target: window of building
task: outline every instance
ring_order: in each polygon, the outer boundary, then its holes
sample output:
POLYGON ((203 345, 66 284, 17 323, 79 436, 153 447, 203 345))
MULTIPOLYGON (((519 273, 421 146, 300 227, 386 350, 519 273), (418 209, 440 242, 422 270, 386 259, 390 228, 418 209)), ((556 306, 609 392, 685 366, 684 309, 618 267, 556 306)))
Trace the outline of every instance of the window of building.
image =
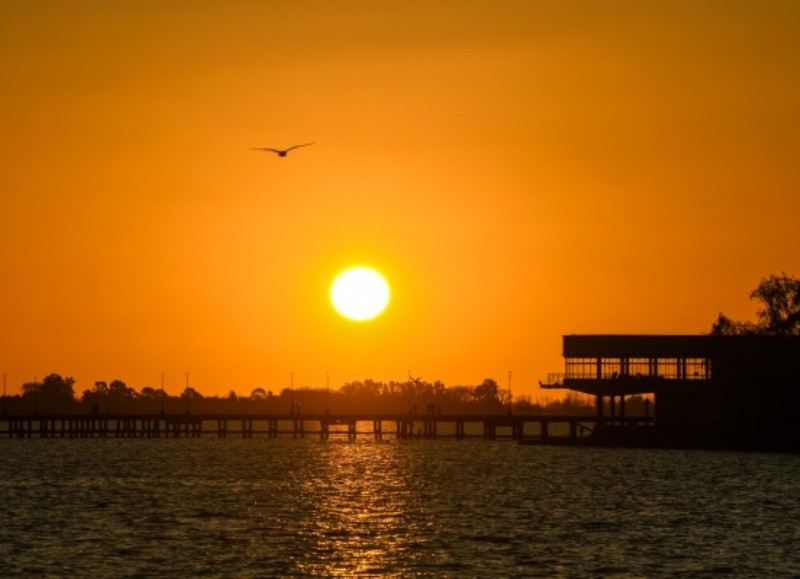
POLYGON ((565 361, 565 379, 597 379, 597 358, 567 358, 565 361))

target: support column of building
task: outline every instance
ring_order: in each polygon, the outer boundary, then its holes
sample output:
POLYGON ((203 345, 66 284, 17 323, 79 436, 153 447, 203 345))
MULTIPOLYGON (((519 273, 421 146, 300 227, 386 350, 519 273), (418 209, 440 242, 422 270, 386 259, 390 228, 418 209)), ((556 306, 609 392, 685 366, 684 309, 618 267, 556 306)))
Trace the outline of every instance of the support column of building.
POLYGON ((611 424, 616 424, 616 398, 614 395, 610 395, 609 412, 611 424))
POLYGON ((596 416, 598 420, 598 423, 602 423, 604 416, 604 397, 601 395, 596 395, 596 416))

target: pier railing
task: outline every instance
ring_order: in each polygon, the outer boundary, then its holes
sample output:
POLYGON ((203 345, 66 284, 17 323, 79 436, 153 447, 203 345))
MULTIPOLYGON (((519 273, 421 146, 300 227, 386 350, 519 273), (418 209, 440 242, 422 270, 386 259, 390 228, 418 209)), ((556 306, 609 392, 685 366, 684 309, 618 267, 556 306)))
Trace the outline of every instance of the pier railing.
POLYGON ((239 437, 243 438, 316 437, 323 439, 342 437, 352 440, 360 437, 408 439, 469 438, 528 440, 575 439, 591 435, 598 426, 612 425, 644 428, 653 424, 652 417, 608 417, 553 415, 456 415, 434 414, 325 414, 220 415, 215 414, 137 415, 40 415, 0 416, 0 437, 23 439, 31 438, 164 438, 239 437))
POLYGON ((548 373, 548 374, 545 382, 540 381, 539 384, 541 388, 548 389, 556 389, 565 388, 564 381, 565 377, 565 373, 548 373))

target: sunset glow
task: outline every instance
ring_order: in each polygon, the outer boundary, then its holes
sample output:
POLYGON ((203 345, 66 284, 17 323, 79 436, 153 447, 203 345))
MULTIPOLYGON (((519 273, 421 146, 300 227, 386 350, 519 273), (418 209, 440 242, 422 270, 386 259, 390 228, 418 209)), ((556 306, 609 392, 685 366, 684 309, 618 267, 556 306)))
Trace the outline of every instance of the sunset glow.
POLYGON ((257 2, 75 2, 0 2, 0 159, 0 366, 10 394, 50 372, 75 377, 77 394, 99 381, 119 379, 138 390, 148 385, 177 395, 190 371, 194 388, 207 395, 247 394, 257 387, 278 392, 294 377, 295 387, 335 387, 351 380, 406 380, 409 370, 452 387, 514 375, 514 396, 546 397, 537 381, 562 368, 561 335, 575 333, 706 333, 721 310, 735 320, 755 319, 756 306, 747 297, 762 277, 775 273, 800 274, 800 170, 800 74, 800 2, 654 0, 645 2, 553 1, 257 2), (354 323, 330 307, 330 282, 341 269, 362 262, 384 274, 392 289, 391 305, 369 323, 354 323), (295 147, 286 157, 250 148, 295 147))

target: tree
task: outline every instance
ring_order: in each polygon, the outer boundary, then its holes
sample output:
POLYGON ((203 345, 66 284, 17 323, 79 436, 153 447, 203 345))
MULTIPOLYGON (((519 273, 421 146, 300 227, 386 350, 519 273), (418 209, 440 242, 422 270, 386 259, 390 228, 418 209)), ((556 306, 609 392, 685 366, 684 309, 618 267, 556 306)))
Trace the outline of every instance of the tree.
POLYGON ((498 395, 499 391, 497 383, 494 379, 486 378, 481 384, 475 387, 474 392, 474 399, 482 403, 486 402, 499 401, 498 395))
POLYGON ((720 312, 717 319, 712 325, 711 335, 742 335, 759 333, 759 329, 756 324, 749 322, 739 322, 729 319, 724 313, 720 312))
POLYGON ((36 394, 40 396, 44 399, 48 399, 64 401, 71 401, 74 397, 74 388, 75 379, 70 377, 64 378, 57 374, 53 373, 45 377, 41 383, 28 383, 23 385, 23 394, 36 394))
POLYGON ((447 389, 446 393, 449 400, 454 403, 463 404, 469 403, 473 399, 474 389, 468 386, 454 386, 447 389))
POLYGON ((96 381, 91 392, 98 395, 105 396, 109 394, 109 388, 107 382, 103 381, 96 381))
POLYGON ((750 293, 750 299, 756 299, 762 303, 762 308, 757 311, 758 322, 754 323, 750 322, 737 322, 720 313, 717 319, 712 325, 711 334, 716 335, 732 335, 755 334, 778 335, 800 335, 800 279, 791 277, 783 273, 762 279, 757 288, 750 293))
POLYGON ((84 390, 81 397, 82 402, 89 404, 96 404, 107 397, 108 393, 108 384, 104 381, 96 381, 91 389, 84 390))
POLYGON ((159 399, 161 396, 161 391, 154 388, 150 386, 146 386, 141 389, 139 396, 144 399, 149 400, 159 399))
POLYGON ((45 377, 41 383, 36 382, 23 384, 23 397, 32 400, 34 414, 39 410, 61 412, 71 407, 75 401, 74 394, 74 386, 75 380, 69 376, 65 378, 57 374, 53 373, 45 377))
POLYGON ((253 389, 250 396, 250 400, 263 400, 267 399, 267 392, 262 387, 258 387, 253 389))
POLYGON ((765 331, 764 333, 779 335, 800 335, 800 279, 788 276, 784 272, 780 276, 772 275, 768 278, 762 280, 758 287, 750 294, 750 298, 760 300, 763 304, 763 308, 757 312, 759 324, 765 331))
POLYGON ((136 397, 136 391, 132 388, 128 386, 122 380, 114 379, 108 386, 108 392, 110 396, 121 399, 132 399, 136 397))
POLYGON ((198 400, 204 398, 202 394, 198 391, 192 387, 186 387, 182 393, 181 392, 180 398, 185 399, 198 400))

